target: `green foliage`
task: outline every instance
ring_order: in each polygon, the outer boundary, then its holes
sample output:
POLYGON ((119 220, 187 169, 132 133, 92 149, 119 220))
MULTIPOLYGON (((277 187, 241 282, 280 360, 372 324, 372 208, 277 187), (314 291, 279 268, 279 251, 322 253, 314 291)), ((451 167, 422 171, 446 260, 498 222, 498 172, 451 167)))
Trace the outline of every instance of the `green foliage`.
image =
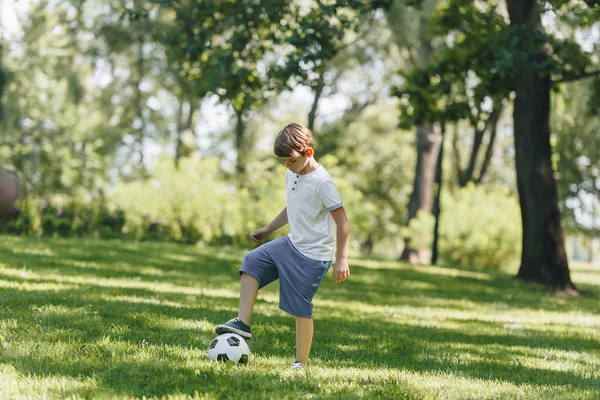
POLYGON ((235 187, 219 180, 218 159, 183 160, 177 170, 171 161, 163 156, 147 181, 126 183, 116 187, 109 192, 110 202, 114 207, 125 210, 124 234, 128 237, 144 240, 158 240, 214 243, 227 239, 231 242, 238 232, 241 199, 235 187))
MULTIPOLYGON (((475 127, 481 116, 481 106, 486 96, 496 101, 506 98, 514 88, 514 74, 526 65, 532 65, 542 75, 546 75, 556 80, 570 80, 585 74, 586 70, 596 62, 589 52, 584 51, 574 39, 555 36, 524 25, 508 24, 495 1, 473 3, 469 0, 453 0, 441 3, 436 12, 429 20, 431 33, 445 44, 436 50, 433 60, 425 65, 418 65, 411 70, 399 72, 406 78, 406 82, 395 92, 402 101, 401 107, 403 127, 425 122, 469 120, 475 127)), ((572 12, 558 8, 556 12, 558 17, 570 18, 572 12)), ((588 17, 595 14, 588 10, 588 17)))
POLYGON ((20 235, 24 235, 39 236, 43 234, 41 223, 40 210, 40 202, 38 198, 25 197, 25 198, 18 207, 19 213, 17 217, 8 221, 5 223, 0 225, 0 231, 4 233, 8 233, 20 235))
POLYGON ((406 128, 418 124, 429 122, 469 120, 474 127, 484 117, 481 108, 486 97, 498 100, 507 96, 510 90, 510 84, 505 75, 505 68, 500 66, 504 59, 500 53, 505 47, 507 24, 502 16, 497 13, 497 6, 493 5, 476 7, 469 1, 458 0, 443 3, 437 7, 436 12, 429 17, 429 30, 433 41, 441 39, 444 44, 437 47, 431 59, 424 65, 416 64, 413 68, 400 72, 407 81, 394 92, 401 100, 402 126, 406 128))
POLYGON ((330 66, 330 62, 343 50, 347 47, 350 40, 358 40, 357 36, 362 35, 361 28, 365 28, 365 22, 375 9, 389 6, 392 1, 359 1, 335 0, 328 2, 308 2, 302 6, 297 5, 287 19, 287 29, 283 32, 284 42, 281 51, 286 54, 285 64, 281 71, 284 77, 292 87, 298 83, 304 84, 310 87, 316 88, 323 77, 322 76, 330 66))
MULTIPOLYGON (((597 88, 587 80, 571 84, 564 84, 560 93, 556 95, 553 104, 552 130, 554 134, 552 142, 555 150, 553 160, 557 178, 562 216, 565 216, 565 227, 570 233, 581 232, 588 232, 591 236, 594 214, 594 207, 598 208, 598 198, 600 198, 600 137, 598 133, 600 129, 600 118, 597 113, 588 113, 588 107, 593 102, 594 92, 597 88)), ((597 227, 599 222, 594 222, 597 227)))
MULTIPOLYGON (((110 193, 112 207, 123 210, 125 217, 124 233, 126 237, 142 240, 158 240, 221 245, 252 246, 249 235, 254 229, 267 225, 285 206, 284 168, 274 166, 272 157, 252 166, 253 178, 244 189, 225 182, 220 175, 218 166, 219 160, 215 158, 185 160, 177 170, 168 159, 163 159, 152 172, 152 176, 146 183, 136 182, 122 185, 110 193)), ((356 244, 379 228, 374 217, 376 213, 373 205, 365 201, 362 194, 348 180, 336 176, 335 180, 353 228, 353 239, 356 244)), ((320 161, 336 175, 335 158, 327 157, 320 161)), ((273 234, 270 239, 287 234, 289 228, 285 227, 273 234)))
MULTIPOLYGON (((42 197, 57 194, 79 195, 97 190, 106 179, 105 173, 112 166, 117 149, 122 146, 123 131, 131 132, 131 124, 124 128, 115 121, 126 123, 119 100, 128 97, 128 85, 118 80, 108 68, 125 68, 120 54, 114 52, 110 57, 99 50, 110 52, 99 27, 106 32, 110 24, 102 18, 111 13, 111 8, 99 8, 96 1, 85 2, 77 6, 66 1, 50 6, 46 0, 32 5, 23 28, 23 33, 9 49, 20 48, 3 54, 3 63, 11 73, 4 92, 6 120, 0 140, 0 157, 19 171, 30 193, 42 197), (115 85, 99 83, 99 76, 115 85)), ((133 110, 134 106, 128 105, 127 110, 133 110)))
MULTIPOLYGON (((393 101, 377 103, 362 110, 356 115, 347 114, 345 118, 324 127, 317 137, 317 154, 335 155, 335 163, 340 167, 331 171, 338 185, 340 180, 346 180, 363 195, 363 205, 357 204, 361 214, 369 217, 360 229, 354 229, 354 221, 350 219, 352 236, 356 236, 362 244, 375 243, 397 236, 405 214, 414 172, 407 165, 414 165, 415 155, 410 146, 414 140, 414 134, 398 128, 397 102, 393 101)), ((327 168, 330 163, 326 161, 327 168)))
POLYGON ((3 46, 0 41, 0 122, 4 121, 5 119, 3 99, 5 88, 9 79, 9 74, 7 70, 3 66, 3 46))
POLYGON ((18 217, 0 226, 2 232, 22 235, 68 237, 117 238, 122 236, 122 230, 124 222, 124 216, 121 210, 109 210, 104 199, 87 199, 71 196, 52 196, 45 199, 34 197, 26 197, 20 206, 18 217))
POLYGON ((440 245, 441 257, 448 262, 483 269, 503 268, 514 264, 519 259, 521 244, 521 227, 518 201, 504 188, 485 187, 470 184, 452 193, 446 192, 442 193, 442 204, 443 210, 440 224, 440 245))
POLYGON ((410 241, 410 247, 417 249, 427 249, 431 248, 433 237, 433 233, 435 222, 435 218, 433 214, 423 210, 419 210, 414 218, 409 221, 409 224, 401 229, 401 237, 405 238, 410 241))
POLYGON ((161 12, 169 15, 173 22, 164 28, 163 41, 169 48, 169 60, 180 65, 182 71, 196 86, 196 91, 201 97, 210 92, 218 95, 222 101, 228 101, 237 112, 243 112, 264 101, 271 95, 281 89, 278 79, 278 65, 265 59, 265 55, 281 40, 281 21, 284 21, 290 6, 287 1, 275 0, 257 2, 248 0, 240 1, 183 2, 166 0, 155 0, 161 7, 161 12))

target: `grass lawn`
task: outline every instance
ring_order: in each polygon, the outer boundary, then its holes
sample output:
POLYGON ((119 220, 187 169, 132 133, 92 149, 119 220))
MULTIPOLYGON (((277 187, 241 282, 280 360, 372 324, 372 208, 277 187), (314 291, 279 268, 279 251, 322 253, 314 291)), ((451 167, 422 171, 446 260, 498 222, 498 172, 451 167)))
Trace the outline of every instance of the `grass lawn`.
POLYGON ((528 399, 600 399, 600 266, 572 266, 572 278, 585 295, 574 299, 556 298, 540 288, 514 280, 509 274, 366 260, 351 260, 351 280, 335 285, 330 272, 315 299, 315 332, 310 367, 302 371, 289 369, 295 350, 295 320, 278 309, 278 283, 261 290, 252 320, 254 339, 248 342, 253 355, 248 366, 230 366, 207 359, 207 348, 214 335, 212 327, 236 315, 238 299, 238 267, 245 252, 220 248, 200 249, 169 244, 87 240, 37 239, 0 236, 0 398, 234 398, 238 399, 291 398, 528 399))

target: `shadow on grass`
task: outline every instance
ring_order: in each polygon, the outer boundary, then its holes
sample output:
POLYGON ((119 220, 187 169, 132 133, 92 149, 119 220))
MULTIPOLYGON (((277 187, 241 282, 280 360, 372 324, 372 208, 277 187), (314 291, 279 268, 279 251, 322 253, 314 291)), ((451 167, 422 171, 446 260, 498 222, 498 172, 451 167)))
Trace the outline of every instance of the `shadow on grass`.
MULTIPOLYGON (((22 374, 41 376, 52 375, 96 377, 102 390, 109 394, 132 396, 205 393, 228 397, 256 390, 255 383, 258 378, 267 395, 286 393, 321 393, 319 382, 298 378, 292 384, 278 374, 251 368, 227 369, 219 365, 203 366, 208 344, 214 336, 211 325, 231 318, 237 310, 238 296, 220 295, 219 289, 237 294, 240 256, 219 255, 206 251, 169 245, 108 243, 99 241, 47 241, 39 244, 52 250, 48 252, 28 252, 26 248, 0 249, 0 261, 9 268, 0 268, 0 281, 8 285, 0 288, 0 318, 16 322, 2 327, 5 343, 24 346, 21 351, 0 351, 0 362, 9 363, 22 374), (59 288, 72 277, 83 278, 68 288, 59 288), (152 284, 168 285, 168 291, 152 289, 152 284), (131 283, 149 284, 143 287, 126 287, 131 283), (115 280, 115 286, 106 286, 106 280, 115 280), (65 354, 56 349, 67 345, 65 354), (23 277, 13 272, 23 269, 23 277), (213 289, 205 295, 202 289, 213 289)), ((499 322, 447 318, 437 326, 428 326, 400 321, 384 313, 346 312, 341 316, 334 306, 322 306, 318 310, 312 356, 315 364, 333 368, 394 369, 425 373, 445 373, 464 377, 538 386, 572 386, 593 390, 600 390, 597 376, 528 366, 518 361, 520 357, 544 358, 537 354, 547 348, 568 351, 595 351, 598 340, 577 333, 509 331, 499 322), (443 324, 459 327, 452 330, 443 324), (473 358, 465 359, 465 351, 473 358)), ((368 305, 384 305, 420 308, 447 303, 450 310, 489 310, 492 305, 512 309, 597 312, 597 302, 586 299, 566 301, 501 273, 473 273, 432 268, 422 269, 398 263, 398 268, 372 268, 352 266, 352 279, 342 285, 335 285, 329 276, 317 296, 332 302, 358 302, 368 305)), ((260 295, 253 319, 253 332, 257 338, 249 344, 255 354, 292 360, 295 345, 294 318, 276 311, 277 304, 263 301, 260 295)), ((265 292, 272 294, 276 289, 270 286, 265 292)), ((397 382, 386 382, 390 390, 397 382)))
POLYGON ((66 276, 101 278, 137 279, 149 282, 163 282, 185 285, 197 283, 217 286, 231 283, 233 274, 239 268, 240 258, 216 256, 195 251, 191 246, 182 253, 173 253, 177 248, 163 244, 140 246, 138 250, 119 247, 124 245, 119 242, 107 244, 101 241, 90 242, 81 240, 70 242, 58 241, 58 244, 52 243, 52 254, 29 252, 25 249, 0 249, 0 262, 25 271, 30 271, 40 274, 58 274, 66 276), (73 247, 74 242, 77 246, 73 247))
POLYGON ((555 311, 570 311, 575 310, 596 313, 598 308, 597 303, 599 286, 584 284, 579 285, 583 290, 584 296, 577 299, 566 299, 555 296, 543 287, 518 280, 513 276, 500 271, 486 272, 461 271, 453 268, 435 267, 424 267, 428 272, 423 272, 417 267, 398 263, 397 269, 375 269, 356 266, 351 266, 352 278, 343 284, 343 290, 328 282, 320 288, 319 296, 342 301, 349 298, 371 304, 403 305, 408 306, 426 306, 430 298, 437 304, 445 300, 449 301, 450 308, 472 309, 472 306, 501 305, 511 309, 539 309, 555 311), (458 276, 444 275, 443 271, 454 271, 458 273, 473 273, 480 277, 479 279, 467 276, 458 276), (366 282, 363 277, 370 277, 366 282), (442 273, 436 274, 436 269, 442 273))
POLYGON ((595 351, 597 347, 597 340, 584 338, 574 335, 567 337, 557 334, 544 334, 529 332, 522 336, 518 334, 486 334, 472 333, 437 327, 413 326, 392 323, 371 318, 360 322, 325 318, 319 321, 319 326, 324 332, 341 332, 326 341, 321 337, 317 337, 314 346, 323 349, 319 355, 320 360, 328 364, 336 364, 338 359, 343 364, 356 366, 360 368, 398 368, 421 372, 448 372, 461 376, 467 376, 484 380, 500 380, 517 384, 525 384, 542 386, 553 385, 572 385, 576 383, 585 389, 600 389, 598 377, 592 374, 587 378, 568 371, 529 367, 520 363, 517 358, 538 358, 547 364, 547 356, 543 350, 586 351, 595 351), (466 360, 462 357, 466 352, 475 360, 466 360), (337 347, 330 342, 338 342, 337 347))

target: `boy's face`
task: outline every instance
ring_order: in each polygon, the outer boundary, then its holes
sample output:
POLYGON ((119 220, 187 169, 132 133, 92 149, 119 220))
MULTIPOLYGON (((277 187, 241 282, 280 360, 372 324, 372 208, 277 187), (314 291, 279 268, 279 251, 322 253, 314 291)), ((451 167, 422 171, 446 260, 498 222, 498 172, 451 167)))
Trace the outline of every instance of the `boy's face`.
POLYGON ((281 157, 280 159, 290 171, 297 174, 301 172, 306 166, 310 157, 312 156, 312 150, 310 147, 303 155, 295 151, 291 156, 287 157, 281 157))

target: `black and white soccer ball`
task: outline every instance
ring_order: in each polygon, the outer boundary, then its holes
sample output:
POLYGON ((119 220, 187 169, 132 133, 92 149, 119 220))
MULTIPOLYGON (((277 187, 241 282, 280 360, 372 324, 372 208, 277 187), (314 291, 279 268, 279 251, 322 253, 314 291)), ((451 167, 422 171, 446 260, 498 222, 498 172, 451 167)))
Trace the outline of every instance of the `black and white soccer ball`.
POLYGON ((232 333, 226 333, 218 336, 212 341, 209 347, 208 354, 209 359, 225 362, 232 362, 236 364, 247 364, 249 360, 250 352, 249 348, 245 340, 239 335, 232 333))

